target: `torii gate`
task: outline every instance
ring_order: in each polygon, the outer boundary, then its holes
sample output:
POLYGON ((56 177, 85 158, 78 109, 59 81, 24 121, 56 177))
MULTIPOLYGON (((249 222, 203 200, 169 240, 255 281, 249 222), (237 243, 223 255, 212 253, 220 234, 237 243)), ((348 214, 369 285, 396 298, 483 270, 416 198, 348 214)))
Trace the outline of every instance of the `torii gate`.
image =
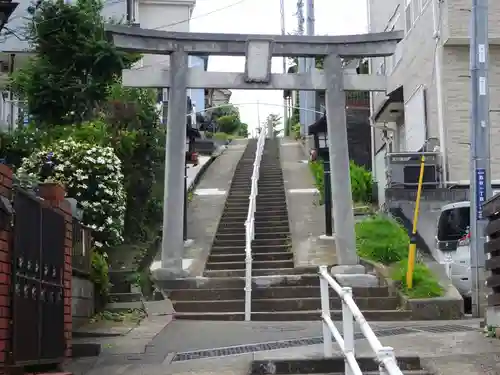
POLYGON ((168 32, 126 26, 108 25, 106 30, 117 48, 134 53, 170 55, 170 71, 158 66, 127 70, 122 73, 124 86, 151 88, 170 88, 167 122, 166 157, 162 250, 162 268, 156 272, 156 278, 169 279, 185 276, 182 269, 183 245, 183 219, 184 173, 186 118, 185 107, 187 88, 204 89, 215 88, 222 89, 315 90, 325 90, 331 166, 331 179, 336 245, 339 264, 357 264, 353 209, 349 169, 348 143, 345 110, 345 90, 375 91, 386 92, 386 77, 378 75, 345 75, 340 58, 386 57, 393 54, 397 44, 403 37, 403 32, 392 32, 339 36, 309 36, 196 33, 168 32), (246 56, 245 73, 209 72, 188 68, 188 55, 246 56), (276 56, 297 57, 325 57, 324 70, 293 74, 271 74, 271 58, 276 56))

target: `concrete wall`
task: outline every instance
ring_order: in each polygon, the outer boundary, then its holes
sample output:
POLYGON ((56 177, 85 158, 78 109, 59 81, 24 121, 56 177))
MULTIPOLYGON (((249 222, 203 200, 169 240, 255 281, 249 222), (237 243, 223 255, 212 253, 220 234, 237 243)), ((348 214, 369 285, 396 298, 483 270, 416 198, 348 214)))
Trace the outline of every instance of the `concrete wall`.
MULTIPOLYGON (((469 51, 468 46, 447 46, 443 50, 443 82, 445 127, 446 131, 449 172, 450 180, 469 180, 469 144, 470 140, 469 129, 470 106, 471 98, 470 94, 469 51)), ((492 179, 500 179, 500 66, 500 46, 493 44, 490 48, 490 60, 489 81, 490 89, 491 165, 492 179)))
POLYGON ((88 321, 95 314, 94 291, 94 285, 88 278, 81 276, 73 275, 72 280, 72 307, 73 329, 77 328, 88 321))

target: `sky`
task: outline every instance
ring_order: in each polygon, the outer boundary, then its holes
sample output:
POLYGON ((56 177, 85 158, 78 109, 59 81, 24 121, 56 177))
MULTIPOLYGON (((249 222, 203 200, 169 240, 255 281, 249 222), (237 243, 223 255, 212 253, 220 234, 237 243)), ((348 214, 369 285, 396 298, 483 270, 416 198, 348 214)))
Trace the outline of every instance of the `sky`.
MULTIPOLYGON (((197 0, 190 24, 190 31, 199 32, 263 34, 281 34, 280 11, 280 0, 197 0), (229 8, 214 12, 214 10, 225 7, 229 8)), ((367 32, 367 19, 366 0, 315 0, 315 33, 319 35, 343 35, 363 33, 367 32)), ((283 114, 283 105, 282 91, 262 90, 232 90, 231 104, 239 105, 241 120, 249 125, 249 130, 254 130, 258 125, 258 118, 262 122, 271 113, 283 114), (244 103, 258 103, 260 105, 244 103)), ((244 57, 210 56, 208 71, 231 72, 244 72, 244 57)), ((287 33, 293 33, 297 28, 297 20, 295 14, 297 0, 285 0, 285 27, 287 33)), ((273 58, 272 69, 274 73, 282 73, 282 58, 273 58)), ((306 11, 304 5, 304 16, 307 17, 306 11)))

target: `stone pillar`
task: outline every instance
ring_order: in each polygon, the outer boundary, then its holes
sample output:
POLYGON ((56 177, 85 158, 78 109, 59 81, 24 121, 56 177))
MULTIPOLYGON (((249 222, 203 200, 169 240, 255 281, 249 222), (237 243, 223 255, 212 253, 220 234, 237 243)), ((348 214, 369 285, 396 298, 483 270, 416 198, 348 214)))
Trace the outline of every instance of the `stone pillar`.
POLYGON ((180 276, 182 272, 182 259, 184 250, 183 227, 184 183, 186 143, 186 104, 187 90, 188 56, 183 50, 171 54, 171 84, 170 102, 168 114, 166 142, 164 198, 163 213, 162 252, 161 258, 163 274, 162 278, 166 278, 167 274, 174 278, 180 276))
POLYGON ((325 58, 324 68, 327 79, 326 100, 325 98, 327 121, 327 132, 329 136, 329 151, 331 167, 331 179, 333 211, 337 254, 339 265, 353 265, 358 263, 358 258, 356 252, 356 242, 354 228, 354 222, 352 195, 350 178, 348 144, 345 96, 343 85, 343 70, 340 56, 330 55, 325 58))

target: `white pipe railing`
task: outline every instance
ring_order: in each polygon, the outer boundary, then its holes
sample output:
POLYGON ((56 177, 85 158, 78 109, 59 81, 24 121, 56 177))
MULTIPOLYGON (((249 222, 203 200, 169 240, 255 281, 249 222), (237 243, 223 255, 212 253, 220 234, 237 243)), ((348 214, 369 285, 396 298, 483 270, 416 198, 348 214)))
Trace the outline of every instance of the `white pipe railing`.
POLYGON ((339 285, 329 273, 326 266, 319 266, 321 301, 323 330, 324 348, 324 353, 325 357, 333 357, 333 347, 332 336, 334 337, 341 350, 345 360, 345 375, 363 375, 355 356, 354 326, 355 320, 371 348, 375 352, 379 367, 380 375, 403 375, 397 363, 392 347, 383 347, 354 301, 352 294, 352 288, 339 285), (343 337, 335 325, 331 318, 330 307, 329 286, 338 294, 342 301, 342 315, 343 337))
POLYGON ((255 159, 253 165, 253 171, 251 179, 251 190, 249 198, 248 212, 245 224, 245 306, 245 321, 251 321, 251 304, 252 282, 252 241, 254 240, 255 232, 254 222, 255 222, 256 201, 258 193, 258 185, 260 166, 267 130, 263 127, 258 137, 255 159))

